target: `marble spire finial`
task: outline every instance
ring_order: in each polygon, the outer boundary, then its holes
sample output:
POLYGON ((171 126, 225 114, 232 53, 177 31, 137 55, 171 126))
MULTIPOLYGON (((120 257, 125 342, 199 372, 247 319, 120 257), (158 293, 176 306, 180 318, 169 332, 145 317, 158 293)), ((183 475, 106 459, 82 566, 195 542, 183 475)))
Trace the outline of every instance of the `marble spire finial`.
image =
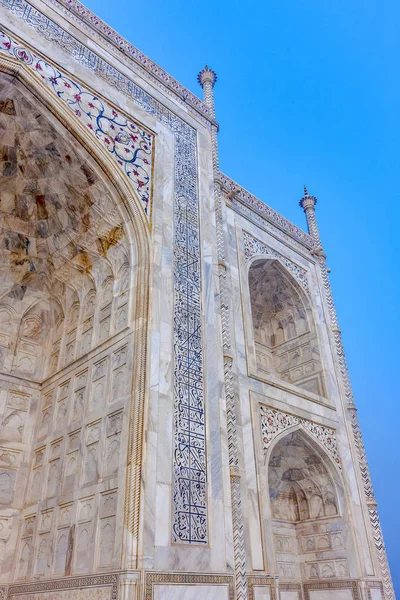
POLYGON ((217 80, 217 75, 215 71, 211 69, 210 69, 207 64, 203 70, 199 72, 197 79, 202 88, 204 88, 204 86, 207 82, 211 83, 211 85, 213 88, 217 80))
POLYGON ((308 208, 314 208, 317 202, 317 198, 316 197, 309 194, 306 185, 304 185, 304 194, 303 198, 300 199, 299 204, 306 212, 307 207, 308 208))

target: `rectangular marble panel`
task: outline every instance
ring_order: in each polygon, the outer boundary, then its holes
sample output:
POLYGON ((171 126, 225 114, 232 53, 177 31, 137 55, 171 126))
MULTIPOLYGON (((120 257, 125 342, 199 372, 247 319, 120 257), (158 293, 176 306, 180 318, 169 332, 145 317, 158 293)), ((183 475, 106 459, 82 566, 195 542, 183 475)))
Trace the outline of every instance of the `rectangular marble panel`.
POLYGON ((338 589, 336 590, 332 589, 327 590, 310 590, 309 594, 310 600, 353 600, 353 595, 351 589, 338 589))
POLYGON ((254 586, 253 591, 254 600, 270 600, 271 596, 270 587, 268 586, 254 586))
POLYGON ((381 590, 378 588, 371 588, 370 590, 371 600, 383 600, 382 597, 381 590))
POLYGON ((184 585, 175 584, 171 585, 154 585, 154 600, 228 600, 228 586, 222 585, 203 585, 199 584, 193 585, 184 585))
POLYGON ((299 600, 299 595, 298 591, 294 590, 281 590, 280 593, 280 600, 299 600))

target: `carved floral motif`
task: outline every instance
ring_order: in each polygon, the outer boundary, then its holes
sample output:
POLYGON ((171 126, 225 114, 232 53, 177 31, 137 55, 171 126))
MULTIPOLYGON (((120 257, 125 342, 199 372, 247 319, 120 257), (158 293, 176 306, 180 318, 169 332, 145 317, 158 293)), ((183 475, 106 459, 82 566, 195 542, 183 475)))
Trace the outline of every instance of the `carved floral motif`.
POLYGON ((132 183, 141 201, 145 213, 150 219, 150 200, 152 161, 152 152, 154 144, 154 136, 138 124, 120 114, 98 97, 47 62, 14 40, 3 31, 0 31, 0 51, 19 60, 36 72, 47 86, 54 91, 57 95, 92 133, 107 150, 115 161, 128 177, 132 183))
POLYGON ((262 255, 278 259, 293 275, 300 284, 304 290, 308 292, 309 288, 306 270, 300 267, 285 257, 276 250, 271 248, 264 243, 245 232, 243 232, 245 255, 246 262, 248 262, 253 256, 262 255))
POLYGON ((337 466, 341 469, 341 465, 337 445, 336 434, 334 430, 326 426, 320 425, 294 415, 276 410, 264 405, 260 405, 260 418, 263 447, 265 455, 272 442, 277 435, 285 430, 299 425, 305 429, 316 439, 323 445, 329 455, 337 466))

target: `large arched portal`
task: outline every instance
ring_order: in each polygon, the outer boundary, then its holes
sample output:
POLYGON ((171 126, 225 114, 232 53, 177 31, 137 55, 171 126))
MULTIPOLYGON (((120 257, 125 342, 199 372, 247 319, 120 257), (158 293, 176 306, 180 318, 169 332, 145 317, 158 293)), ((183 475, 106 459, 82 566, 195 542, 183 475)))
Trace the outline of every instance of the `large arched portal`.
POLYGON ((110 175, 38 100, 17 77, 2 73, 0 78, 0 369, 2 402, 1 443, 9 447, 9 464, 0 470, 0 505, 3 515, 10 519, 12 533, 2 551, 2 568, 17 580, 88 572, 122 567, 122 529, 116 525, 124 521, 128 443, 132 443, 130 422, 133 373, 136 368, 132 358, 138 347, 134 324, 138 317, 137 292, 143 281, 143 242, 138 244, 135 225, 121 195, 121 188, 110 183, 110 175))
POLYGON ((298 284, 278 260, 258 259, 251 264, 249 271, 249 281, 254 337, 258 372, 262 375, 270 375, 299 386, 319 395, 325 395, 325 388, 314 321, 309 300, 299 288, 298 284))
POLYGON ((351 546, 351 535, 346 524, 346 516, 344 494, 341 478, 323 449, 300 428, 288 433, 278 441, 271 451, 268 466, 268 478, 273 534, 278 575, 283 579, 296 580, 343 578, 349 575, 348 557, 351 546))

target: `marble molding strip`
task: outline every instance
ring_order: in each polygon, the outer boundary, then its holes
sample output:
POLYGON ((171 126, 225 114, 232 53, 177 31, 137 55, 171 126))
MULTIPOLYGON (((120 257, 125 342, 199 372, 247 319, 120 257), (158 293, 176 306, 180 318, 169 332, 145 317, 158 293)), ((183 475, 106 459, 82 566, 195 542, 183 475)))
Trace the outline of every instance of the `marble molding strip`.
POLYGON ((298 242, 308 250, 312 249, 314 244, 311 236, 286 219, 266 204, 254 196, 234 181, 227 176, 220 172, 218 177, 221 184, 225 191, 235 199, 239 201, 256 213, 260 215, 272 224, 298 242))
POLYGON ((270 595, 270 600, 276 600, 276 590, 275 588, 276 582, 275 578, 266 576, 258 575, 252 575, 248 577, 248 600, 255 600, 255 596, 254 589, 256 587, 268 587, 270 595))
POLYGON ((81 3, 77 0, 49 0, 53 5, 60 7, 74 15, 80 23, 85 23, 94 33, 103 38, 109 43, 141 67, 148 77, 173 93, 180 101, 191 106, 198 112, 212 120, 212 118, 206 105, 197 97, 149 58, 132 44, 124 38, 81 3))
POLYGON ((102 574, 87 576, 83 576, 53 580, 17 584, 9 586, 7 596, 10 600, 14 597, 18 598, 22 594, 27 594, 32 595, 36 593, 53 592, 67 590, 71 591, 75 589, 79 590, 87 588, 109 588, 110 591, 109 600, 117 600, 118 596, 119 575, 115 573, 113 574, 102 574))
MULTIPOLYGON (((24 0, 0 0, 0 5, 9 10, 50 41, 56 44, 69 55, 135 101, 137 105, 157 118, 171 130, 175 138, 174 155, 175 160, 174 181, 174 355, 174 447, 173 536, 174 542, 207 544, 208 529, 206 497, 207 476, 206 469, 206 446, 203 379, 201 298, 199 220, 199 204, 197 186, 197 133, 194 129, 152 97, 24 0)), ((23 47, 19 49, 20 60, 24 61, 23 47)))

